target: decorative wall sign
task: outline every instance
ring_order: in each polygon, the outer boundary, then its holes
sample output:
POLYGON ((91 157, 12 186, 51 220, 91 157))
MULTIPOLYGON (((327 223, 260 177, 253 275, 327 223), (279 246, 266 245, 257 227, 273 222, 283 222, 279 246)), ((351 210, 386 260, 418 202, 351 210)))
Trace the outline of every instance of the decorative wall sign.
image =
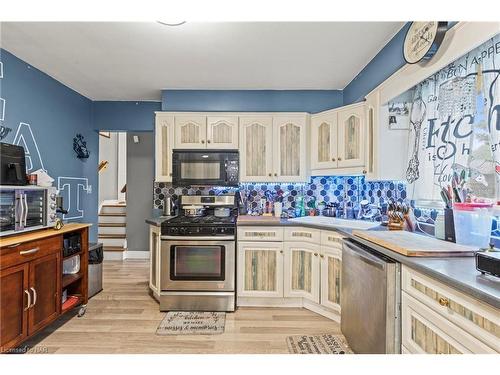
MULTIPOLYGON (((497 35, 485 43, 446 67, 413 88, 414 92, 410 112, 409 159, 406 175, 407 181, 412 184, 408 186, 409 196, 416 200, 440 200, 439 190, 451 183, 454 166, 469 166, 470 158, 475 156, 471 147, 474 132, 472 127, 487 129, 487 133, 480 136, 487 137, 497 169, 497 187, 499 177, 500 145, 500 35, 497 35), (478 71, 482 72, 482 88, 481 95, 476 95, 476 87, 478 71), (484 121, 480 118, 484 112, 484 121)), ((497 189, 496 197, 500 196, 497 189)))
POLYGON ((43 161, 35 138, 32 131, 30 124, 25 123, 21 122, 19 125, 12 143, 24 147, 25 151, 26 161, 26 168, 28 173, 40 169, 47 171, 44 167, 43 161))
POLYGON ((77 154, 77 158, 82 159, 88 158, 89 156, 89 151, 87 150, 87 146, 86 142, 81 134, 77 134, 75 138, 73 138, 73 149, 76 153, 77 154))
POLYGON ((84 218, 84 211, 81 207, 82 197, 83 193, 90 194, 92 193, 92 186, 88 184, 88 178, 72 177, 58 177, 58 185, 57 187, 64 200, 64 205, 68 212, 63 215, 63 219, 67 220, 76 219, 84 218))
POLYGON ((0 140, 1 140, 5 139, 12 130, 11 128, 4 126, 0 126, 0 140))

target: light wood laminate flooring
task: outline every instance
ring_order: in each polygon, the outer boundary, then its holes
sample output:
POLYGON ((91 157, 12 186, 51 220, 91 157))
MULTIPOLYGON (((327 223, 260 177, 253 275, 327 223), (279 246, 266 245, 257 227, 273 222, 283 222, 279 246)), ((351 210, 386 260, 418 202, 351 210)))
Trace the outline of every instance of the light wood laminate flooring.
POLYGON ((219 335, 194 335, 160 336, 155 335, 156 328, 166 314, 159 311, 158 303, 149 295, 148 283, 149 263, 145 261, 130 260, 128 261, 104 261, 103 291, 89 300, 87 312, 82 318, 72 314, 62 317, 25 343, 31 347, 30 353, 159 353, 169 354, 192 353, 198 354, 209 353, 268 353, 273 354, 288 353, 285 337, 292 335, 336 334, 340 332, 339 324, 303 308, 238 308, 236 312, 227 314, 225 332, 219 335))

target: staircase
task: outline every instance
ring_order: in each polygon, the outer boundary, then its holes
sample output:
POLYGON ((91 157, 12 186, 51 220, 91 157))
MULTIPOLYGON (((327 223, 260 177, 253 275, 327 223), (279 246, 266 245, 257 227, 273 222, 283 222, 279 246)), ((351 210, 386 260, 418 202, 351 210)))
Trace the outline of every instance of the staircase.
POLYGON ((103 243, 104 256, 105 260, 123 260, 126 247, 126 203, 122 202, 107 201, 102 204, 99 214, 98 225, 98 241, 103 243))

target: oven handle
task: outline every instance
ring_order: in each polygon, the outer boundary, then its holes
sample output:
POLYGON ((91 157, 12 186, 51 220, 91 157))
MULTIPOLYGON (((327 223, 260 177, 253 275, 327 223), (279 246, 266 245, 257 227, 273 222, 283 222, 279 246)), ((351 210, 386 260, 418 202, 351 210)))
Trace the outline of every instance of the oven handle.
POLYGON ((162 235, 160 240, 168 240, 189 241, 191 242, 196 241, 234 241, 236 237, 232 236, 202 236, 196 237, 172 236, 162 235))

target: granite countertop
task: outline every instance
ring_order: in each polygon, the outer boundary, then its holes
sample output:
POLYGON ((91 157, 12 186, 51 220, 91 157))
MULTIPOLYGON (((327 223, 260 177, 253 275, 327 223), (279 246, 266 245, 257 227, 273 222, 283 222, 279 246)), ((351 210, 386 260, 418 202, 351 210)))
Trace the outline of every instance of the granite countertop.
POLYGON ((160 227, 162 223, 163 222, 176 216, 157 216, 155 217, 148 218, 144 221, 148 224, 155 226, 160 227))
MULTIPOLYGON (((339 232, 347 237, 355 240, 409 267, 438 280, 453 288, 463 292, 496 308, 500 309, 500 278, 495 277, 482 274, 475 269, 475 257, 408 257, 363 239, 352 234, 353 230, 343 227, 335 227, 331 225, 325 225, 309 223, 300 223, 285 219, 281 219, 270 217, 263 217, 247 218, 243 217, 238 219, 238 226, 296 226, 307 227, 326 230, 334 230, 339 232)), ((387 227, 378 226, 369 230, 388 230, 387 227)))

